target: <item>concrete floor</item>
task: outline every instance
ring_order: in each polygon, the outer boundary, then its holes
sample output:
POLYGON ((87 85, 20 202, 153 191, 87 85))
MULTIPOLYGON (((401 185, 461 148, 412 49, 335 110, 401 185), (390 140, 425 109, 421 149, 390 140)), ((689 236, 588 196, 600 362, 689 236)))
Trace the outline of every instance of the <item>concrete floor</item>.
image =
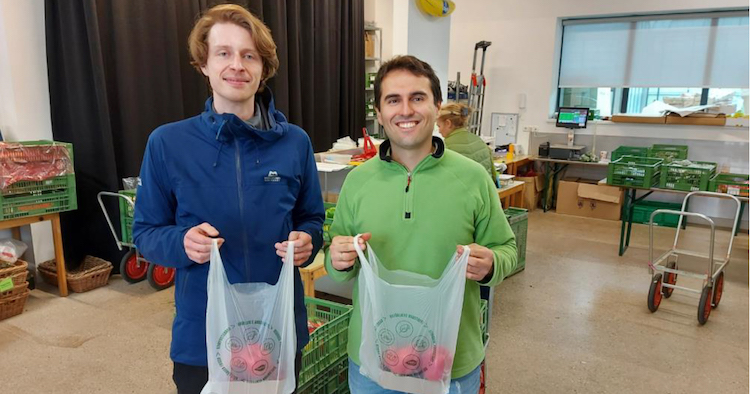
MULTIPOLYGON (((617 257, 619 222, 580 218, 536 211, 530 214, 526 270, 499 285, 490 330, 491 337, 488 353, 488 393, 600 393, 685 392, 748 393, 748 234, 736 237, 732 263, 727 269, 727 280, 721 306, 713 312, 706 326, 697 325, 697 299, 676 292, 652 315, 646 305, 650 276, 646 269, 648 236, 647 226, 635 225, 630 250, 622 257, 617 257)), ((0 322, 0 393, 174 393, 168 352, 173 305, 171 289, 156 293, 145 283, 129 285, 115 275, 107 287, 59 299, 54 289, 42 284, 32 292, 22 315, 0 322)), ((691 228, 684 239, 687 247, 706 248, 706 229, 691 228)), ((658 228, 656 242, 663 250, 671 246, 673 229, 658 228)), ((680 260, 680 268, 703 269, 705 262, 680 260)), ((725 250, 727 234, 717 240, 717 250, 725 250)), ((700 286, 698 282, 681 277, 678 284, 700 286)))

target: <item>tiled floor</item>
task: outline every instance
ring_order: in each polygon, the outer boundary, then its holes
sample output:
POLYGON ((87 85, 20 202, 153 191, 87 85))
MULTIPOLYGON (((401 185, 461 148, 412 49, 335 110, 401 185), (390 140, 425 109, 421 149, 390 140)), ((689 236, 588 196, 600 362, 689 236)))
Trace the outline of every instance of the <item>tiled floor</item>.
MULTIPOLYGON (((748 393, 748 234, 735 238, 733 258, 720 307, 713 312, 706 326, 697 325, 697 298, 676 293, 652 315, 646 306, 650 276, 645 266, 648 256, 648 227, 635 225, 630 250, 622 257, 617 257, 619 222, 580 218, 536 211, 530 214, 526 270, 498 286, 488 351, 489 393, 701 393, 748 393)), ((114 275, 108 287, 59 299, 55 291, 44 285, 30 294, 25 313, 0 323, 0 393, 174 393, 168 354, 173 306, 171 289, 156 293, 145 283, 130 285, 114 275)), ((707 249, 706 229, 691 228, 684 239, 686 247, 707 249)), ((656 245, 663 250, 671 246, 673 229, 657 228, 656 245)), ((679 267, 705 271, 706 262, 681 260, 679 267)), ((681 277, 678 284, 700 286, 699 282, 681 277)), ((717 242, 717 250, 725 249, 726 232, 717 242)))

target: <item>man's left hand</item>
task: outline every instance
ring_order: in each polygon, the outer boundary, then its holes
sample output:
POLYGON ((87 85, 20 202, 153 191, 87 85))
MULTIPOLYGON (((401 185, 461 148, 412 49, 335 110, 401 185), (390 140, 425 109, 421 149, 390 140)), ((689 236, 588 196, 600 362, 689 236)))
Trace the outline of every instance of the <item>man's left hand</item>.
POLYGON ((292 231, 289 235, 288 240, 280 243, 275 243, 276 254, 283 259, 285 258, 289 241, 294 241, 294 265, 299 266, 306 262, 311 256, 313 248, 311 235, 302 231, 292 231))
MULTIPOLYGON (((469 280, 482 281, 489 277, 494 272, 494 253, 489 249, 475 243, 468 245, 470 251, 466 276, 469 280)), ((458 244, 457 250, 459 257, 463 252, 463 246, 458 244)))

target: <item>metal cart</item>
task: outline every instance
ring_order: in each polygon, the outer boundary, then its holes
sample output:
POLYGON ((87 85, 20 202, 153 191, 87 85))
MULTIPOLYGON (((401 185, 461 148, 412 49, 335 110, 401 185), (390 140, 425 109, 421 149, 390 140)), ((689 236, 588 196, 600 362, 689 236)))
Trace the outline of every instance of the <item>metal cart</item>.
POLYGON ((123 250, 123 247, 130 249, 123 257, 120 264, 120 272, 124 280, 130 283, 136 283, 146 279, 153 288, 157 290, 163 290, 173 285, 175 276, 175 269, 150 263, 139 254, 135 246, 132 242, 132 221, 135 203, 134 200, 135 195, 134 191, 125 191, 118 193, 104 191, 97 194, 99 204, 106 219, 119 250, 123 250), (111 220, 102 200, 102 196, 117 197, 120 201, 121 237, 118 237, 111 220))
POLYGON ((722 297, 724 280, 724 270, 729 263, 735 234, 738 226, 741 204, 738 198, 729 194, 700 191, 688 193, 683 201, 681 211, 658 209, 651 213, 649 224, 649 267, 652 278, 648 298, 648 307, 651 312, 656 312, 663 298, 669 298, 675 289, 700 294, 697 318, 701 325, 706 323, 713 308, 717 308, 722 297), (696 196, 732 199, 736 204, 736 208, 732 231, 725 259, 719 262, 714 261, 715 227, 713 220, 703 214, 685 211, 690 198, 696 196), (707 255, 693 251, 677 248, 680 233, 685 217, 697 217, 709 223, 710 227, 710 236, 709 251, 707 255), (653 240, 654 236, 654 217, 659 214, 668 214, 679 215, 679 220, 672 248, 654 260, 653 240), (706 273, 702 274, 680 270, 677 264, 679 255, 684 255, 702 258, 706 258, 708 262, 706 273), (702 286, 699 290, 676 285, 677 277, 681 275, 690 278, 702 279, 702 286))

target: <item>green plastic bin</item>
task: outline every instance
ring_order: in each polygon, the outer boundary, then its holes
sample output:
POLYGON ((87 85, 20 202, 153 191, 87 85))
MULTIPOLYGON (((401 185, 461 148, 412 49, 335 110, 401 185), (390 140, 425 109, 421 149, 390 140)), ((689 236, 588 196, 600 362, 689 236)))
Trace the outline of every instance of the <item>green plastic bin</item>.
POLYGON ((329 232, 331 226, 334 218, 336 203, 332 203, 324 202, 324 208, 326 213, 324 222, 323 227, 323 235, 324 245, 330 244, 331 240, 329 232))
POLYGON ((517 254, 517 264, 516 269, 507 276, 508 277, 513 275, 525 269, 526 257, 526 243, 528 227, 528 209, 510 207, 505 209, 506 217, 516 238, 517 254))
POLYGON ((750 175, 746 174, 718 173, 709 182, 708 190, 717 192, 726 193, 740 197, 748 197, 750 185, 747 183, 750 179, 750 175))
POLYGON ((616 186, 624 186, 636 188, 650 188, 659 185, 659 176, 663 159, 625 155, 613 162, 609 163, 607 181, 609 185, 616 186))
POLYGON ((614 162, 621 157, 626 155, 633 156, 644 157, 648 157, 649 153, 649 148, 647 147, 620 146, 611 153, 611 157, 610 161, 614 162))
MULTIPOLYGON (((75 174, 68 174, 40 181, 19 181, 0 191, 0 220, 4 220, 73 210, 77 209, 77 194, 75 178, 75 174)), ((19 144, 27 146, 54 145, 64 146, 67 150, 72 164, 74 158, 72 144, 47 140, 39 140, 37 141, 20 141, 19 144)))
POLYGON ((705 191, 709 190, 709 183, 716 171, 716 163, 695 161, 690 165, 682 165, 675 162, 668 164, 663 164, 662 167, 659 188, 686 191, 705 191))
POLYGON ((310 341, 304 348, 302 352, 302 362, 298 386, 302 387, 308 382, 315 379, 321 373, 325 371, 342 357, 347 356, 348 328, 352 307, 329 301, 309 297, 305 297, 308 320, 318 319, 326 322, 310 334, 310 341))
POLYGON ((300 384, 295 392, 297 394, 345 394, 349 393, 348 376, 348 366, 349 364, 348 355, 344 355, 323 371, 318 374, 312 379, 302 384, 300 384))
POLYGON ((658 144, 654 144, 651 148, 649 152, 649 157, 660 158, 664 160, 664 163, 670 163, 675 160, 683 160, 687 159, 688 155, 688 146, 684 145, 676 145, 658 144))
MULTIPOLYGON (((667 209, 680 211, 682 207, 681 203, 673 203, 654 201, 645 200, 635 204, 633 211, 633 223, 648 224, 650 220, 651 213, 658 209, 667 209)), ((654 217, 654 225, 675 228, 678 226, 679 219, 679 215, 663 214, 659 214, 654 217)))

